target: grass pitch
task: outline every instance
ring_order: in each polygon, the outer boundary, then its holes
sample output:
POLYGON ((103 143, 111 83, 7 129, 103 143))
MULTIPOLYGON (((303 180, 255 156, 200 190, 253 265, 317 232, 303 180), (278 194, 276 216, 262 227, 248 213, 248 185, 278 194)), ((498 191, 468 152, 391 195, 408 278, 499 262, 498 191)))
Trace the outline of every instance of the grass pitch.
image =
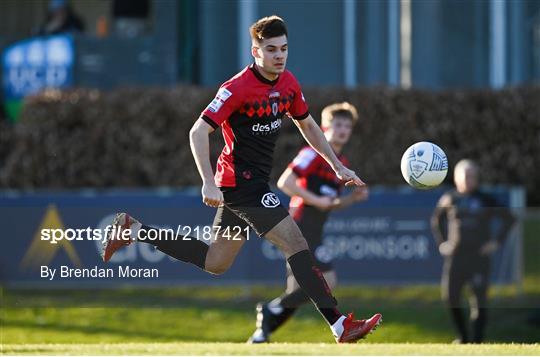
POLYGON ((65 355, 127 355, 131 354, 144 355, 540 355, 540 345, 508 344, 460 345, 438 344, 377 344, 363 343, 351 345, 342 345, 319 343, 278 343, 262 345, 249 345, 241 343, 125 343, 121 344, 36 344, 6 345, 3 352, 7 354, 42 354, 65 355))
MULTIPOLYGON (((255 328, 255 305, 257 301, 267 300, 280 293, 280 287, 259 286, 247 290, 242 287, 187 287, 163 289, 149 289, 129 288, 111 291, 107 290, 47 291, 4 291, 4 305, 0 319, 1 327, 0 336, 4 344, 85 343, 218 342, 245 342, 255 328)), ((336 290, 343 311, 355 311, 359 318, 380 311, 384 317, 384 323, 365 341, 381 343, 447 343, 453 340, 455 335, 447 311, 440 301, 438 286, 421 286, 401 288, 356 287, 342 287, 336 290)), ((540 278, 526 278, 524 295, 516 296, 512 287, 494 290, 485 341, 492 343, 540 343, 540 327, 528 323, 533 307, 537 307, 540 300, 540 278)), ((272 342, 289 343, 334 343, 328 327, 310 304, 300 309, 294 317, 272 336, 272 342)))

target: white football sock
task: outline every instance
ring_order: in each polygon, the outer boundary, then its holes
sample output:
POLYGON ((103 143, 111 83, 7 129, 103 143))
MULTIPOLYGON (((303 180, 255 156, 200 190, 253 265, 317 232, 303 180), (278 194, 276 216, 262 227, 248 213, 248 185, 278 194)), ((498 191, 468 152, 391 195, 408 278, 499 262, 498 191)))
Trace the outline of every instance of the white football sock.
POLYGON ((343 323, 343 322, 346 318, 346 316, 341 316, 334 324, 330 326, 331 330, 332 330, 333 334, 336 338, 339 338, 342 334, 344 330, 343 323))
POLYGON ((252 336, 252 341, 255 342, 259 342, 266 341, 266 339, 262 330, 263 329, 257 329, 252 336))
POLYGON ((277 298, 273 300, 268 304, 268 308, 272 314, 277 315, 281 314, 283 312, 284 308, 280 305, 281 299, 279 298, 277 298))

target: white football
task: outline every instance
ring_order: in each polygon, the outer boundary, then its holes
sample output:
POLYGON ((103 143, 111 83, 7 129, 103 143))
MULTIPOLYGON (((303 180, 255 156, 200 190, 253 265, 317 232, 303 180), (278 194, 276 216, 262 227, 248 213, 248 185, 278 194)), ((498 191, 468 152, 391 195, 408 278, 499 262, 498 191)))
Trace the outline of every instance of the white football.
POLYGON ((447 157, 443 150, 438 146, 430 142, 418 142, 409 147, 402 156, 401 163, 401 172, 406 182, 413 187, 421 189, 428 189, 438 186, 446 177, 448 169, 448 162, 447 157))

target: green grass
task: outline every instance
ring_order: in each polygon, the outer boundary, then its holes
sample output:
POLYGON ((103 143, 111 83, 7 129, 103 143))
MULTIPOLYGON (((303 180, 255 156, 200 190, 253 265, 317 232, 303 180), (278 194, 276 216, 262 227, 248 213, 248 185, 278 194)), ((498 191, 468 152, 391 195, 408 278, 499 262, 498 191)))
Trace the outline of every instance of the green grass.
POLYGON ((343 345, 316 343, 284 343, 264 345, 249 345, 236 343, 125 343, 123 344, 64 344, 8 345, 3 352, 7 354, 27 354, 86 355, 92 354, 105 355, 127 355, 131 354, 144 355, 540 355, 540 345, 506 344, 463 345, 433 344, 365 344, 343 345))
POLYGON ((540 249, 540 222, 529 222, 525 227, 526 244, 525 255, 526 262, 525 277, 522 295, 512 286, 492 289, 488 328, 486 335, 487 342, 496 344, 460 346, 447 344, 455 338, 446 309, 441 304, 439 286, 376 287, 362 286, 339 287, 335 292, 344 311, 354 310, 359 317, 378 311, 384 314, 384 324, 363 343, 352 346, 336 346, 326 325, 312 306, 304 306, 294 318, 272 336, 273 343, 269 346, 248 346, 243 343, 254 329, 254 306, 257 301, 267 300, 281 293, 281 287, 255 286, 250 288, 234 286, 222 287, 179 287, 164 289, 127 288, 116 290, 82 290, 72 291, 52 290, 36 291, 3 289, 0 322, 0 341, 2 353, 41 354, 310 354, 354 354, 358 355, 389 354, 477 354, 492 355, 503 354, 540 355, 539 345, 513 345, 508 343, 538 343, 540 339, 540 328, 527 324, 532 308, 540 308, 540 263, 536 256, 540 249))
MULTIPOLYGON (((9 344, 32 343, 100 343, 202 341, 207 342, 244 342, 254 329, 254 306, 257 301, 268 299, 279 294, 280 289, 260 286, 247 291, 239 287, 230 287, 151 289, 126 289, 114 291, 47 291, 37 296, 31 291, 6 292, 4 296, 7 305, 32 306, 36 307, 11 307, 3 309, 2 320, 2 341, 9 344)), ((446 311, 440 303, 438 287, 419 286, 412 288, 341 287, 336 292, 343 310, 354 310, 361 316, 377 311, 383 313, 385 321, 379 330, 369 338, 369 342, 419 342, 450 342, 454 335, 446 311)), ((540 279, 529 279, 525 285, 526 294, 520 297, 514 297, 511 287, 499 289, 492 300, 491 321, 498 321, 488 325, 487 340, 493 342, 538 342, 540 329, 535 329, 526 322, 529 312, 525 307, 534 305, 540 298, 540 279)), ((333 342, 327 327, 312 306, 304 306, 297 315, 272 337, 275 342, 333 342)))

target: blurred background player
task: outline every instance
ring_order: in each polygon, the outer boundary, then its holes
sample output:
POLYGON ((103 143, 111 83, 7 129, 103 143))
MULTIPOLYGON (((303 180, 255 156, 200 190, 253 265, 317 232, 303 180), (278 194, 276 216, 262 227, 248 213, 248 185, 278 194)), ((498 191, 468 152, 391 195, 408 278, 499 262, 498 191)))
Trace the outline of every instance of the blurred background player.
POLYGON ((438 244, 440 253, 444 258, 444 263, 442 281, 442 298, 448 304, 453 322, 459 334, 459 338, 456 343, 482 342, 487 318, 486 309, 490 272, 490 257, 504 241, 515 219, 507 209, 499 207, 493 198, 479 191, 479 174, 477 165, 472 160, 461 160, 456 165, 454 172, 454 178, 456 189, 445 193, 440 199, 432 217, 432 227, 434 236, 438 244), (461 295, 464 284, 470 284, 473 295, 470 301, 470 319, 472 323, 472 339, 469 335, 465 314, 465 310, 461 305, 461 295), (493 220, 499 220, 501 224, 493 233, 493 220))
MULTIPOLYGON (((291 197, 290 206, 290 213, 297 223, 306 239, 315 260, 316 265, 323 275, 332 290, 337 285, 337 275, 331 263, 332 258, 326 250, 322 243, 323 235, 323 228, 331 210, 347 207, 356 202, 365 200, 369 196, 367 187, 356 187, 348 196, 338 197, 344 183, 339 179, 326 161, 310 146, 306 146, 300 151, 281 176, 278 182, 278 187, 291 197)), ((256 330, 247 342, 256 343, 269 342, 270 335, 291 317, 300 306, 309 302, 309 298, 299 285, 293 275, 290 267, 287 262, 287 283, 286 291, 280 296, 267 303, 258 304, 256 330)), ((342 153, 343 148, 350 138, 353 127, 358 120, 358 114, 356 108, 347 102, 331 104, 323 109, 321 126, 327 140, 339 159, 345 166, 349 165, 348 161, 342 153)))

